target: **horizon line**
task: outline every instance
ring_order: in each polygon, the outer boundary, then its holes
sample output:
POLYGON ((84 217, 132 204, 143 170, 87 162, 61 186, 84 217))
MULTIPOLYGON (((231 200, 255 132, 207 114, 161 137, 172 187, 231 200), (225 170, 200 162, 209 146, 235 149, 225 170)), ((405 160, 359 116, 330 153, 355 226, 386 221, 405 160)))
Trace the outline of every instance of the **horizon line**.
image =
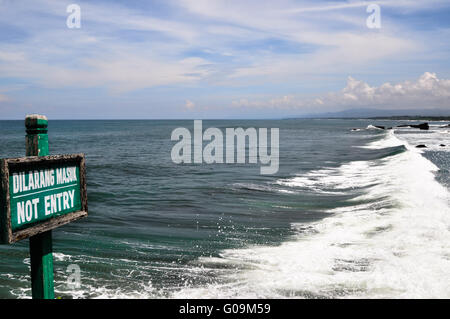
MULTIPOLYGON (((306 119, 304 120, 331 119, 358 119, 377 120, 400 118, 422 118, 426 119, 441 118, 449 118, 450 120, 450 115, 389 115, 385 116, 369 116, 363 117, 359 116, 355 117, 347 116, 333 116, 329 117, 319 116, 315 117, 309 116, 297 116, 278 118, 179 118, 172 119, 174 118, 79 118, 75 119, 59 118, 49 118, 49 121, 182 121, 205 120, 205 121, 220 120, 285 120, 306 119)), ((9 119, 0 119, 0 121, 24 121, 25 118, 22 119, 13 118, 9 119)))

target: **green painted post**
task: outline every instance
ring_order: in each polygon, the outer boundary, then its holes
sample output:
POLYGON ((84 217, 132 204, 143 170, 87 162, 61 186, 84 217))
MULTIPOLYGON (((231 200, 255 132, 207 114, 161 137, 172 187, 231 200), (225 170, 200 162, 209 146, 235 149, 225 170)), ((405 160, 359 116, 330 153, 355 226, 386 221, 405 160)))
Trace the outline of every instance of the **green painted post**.
MULTIPOLYGON (((29 238, 30 248, 31 269, 32 299, 54 299, 53 266, 52 243, 52 232, 48 231, 29 238)), ((26 132, 26 156, 44 156, 49 155, 49 148, 47 131, 48 121, 46 117, 41 115, 28 115, 25 120, 26 132)))

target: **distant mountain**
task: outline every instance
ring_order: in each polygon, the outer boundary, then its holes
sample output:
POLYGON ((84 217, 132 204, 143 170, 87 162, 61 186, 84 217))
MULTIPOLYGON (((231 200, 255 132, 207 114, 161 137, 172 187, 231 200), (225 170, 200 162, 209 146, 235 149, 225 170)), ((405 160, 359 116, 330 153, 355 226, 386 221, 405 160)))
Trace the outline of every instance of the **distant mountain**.
POLYGON ((406 116, 415 117, 430 116, 435 117, 450 116, 450 109, 447 110, 443 109, 429 109, 419 110, 415 109, 391 110, 369 109, 350 109, 342 111, 312 114, 301 116, 298 118, 375 118, 373 117, 382 118, 406 116))

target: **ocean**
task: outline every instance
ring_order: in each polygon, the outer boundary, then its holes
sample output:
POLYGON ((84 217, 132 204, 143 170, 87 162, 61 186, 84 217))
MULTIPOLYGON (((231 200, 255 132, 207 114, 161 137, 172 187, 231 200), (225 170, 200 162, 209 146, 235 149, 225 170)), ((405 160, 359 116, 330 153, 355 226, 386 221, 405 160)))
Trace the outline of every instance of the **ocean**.
MULTIPOLYGON (((450 298, 450 177, 450 127, 442 127, 449 122, 431 122, 430 131, 407 128, 388 130, 377 129, 373 125, 396 126, 409 121, 289 119, 285 120, 219 120, 203 121, 203 128, 280 128, 279 171, 273 175, 260 175, 260 164, 174 164, 171 159, 171 132, 178 127, 193 128, 193 121, 134 120, 102 121, 49 121, 50 154, 86 153, 89 217, 53 230, 55 292, 56 298, 450 298), (68 285, 69 265, 77 265, 80 270, 80 288, 68 285), (428 145, 423 149, 415 148, 420 144, 428 145)), ((31 298, 28 239, 14 244, 0 246, 0 298, 31 298)), ((25 156, 25 130, 23 121, 0 121, 0 158, 25 156)))

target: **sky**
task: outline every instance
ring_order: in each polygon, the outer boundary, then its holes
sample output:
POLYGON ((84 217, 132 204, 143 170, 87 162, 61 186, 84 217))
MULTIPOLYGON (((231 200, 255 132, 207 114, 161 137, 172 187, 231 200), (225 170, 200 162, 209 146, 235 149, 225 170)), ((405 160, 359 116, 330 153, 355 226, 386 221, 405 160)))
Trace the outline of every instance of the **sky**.
POLYGON ((65 0, 0 0, 0 119, 22 119, 28 114, 37 113, 46 115, 50 119, 196 119, 219 118, 277 118, 334 112, 349 109, 394 109, 403 110, 450 109, 450 0, 333 1, 301 0, 167 0, 163 1, 123 0, 95 1, 65 0), (80 27, 75 27, 74 11, 68 9, 73 3, 79 7, 80 27), (378 5, 379 15, 368 6, 378 5))

